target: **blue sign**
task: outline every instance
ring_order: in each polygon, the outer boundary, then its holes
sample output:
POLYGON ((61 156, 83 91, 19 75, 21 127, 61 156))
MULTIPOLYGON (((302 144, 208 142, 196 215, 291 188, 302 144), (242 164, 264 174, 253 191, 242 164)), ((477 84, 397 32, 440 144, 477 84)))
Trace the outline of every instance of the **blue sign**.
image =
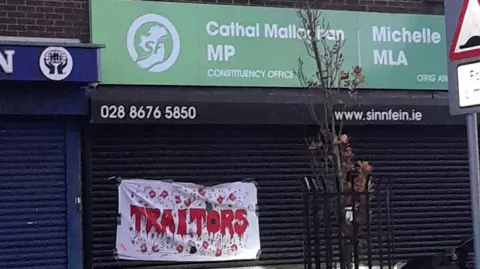
POLYGON ((95 82, 99 81, 99 48, 91 47, 65 47, 53 45, 51 46, 40 46, 8 45, 0 44, 0 80, 19 81, 55 81, 78 82, 95 82))

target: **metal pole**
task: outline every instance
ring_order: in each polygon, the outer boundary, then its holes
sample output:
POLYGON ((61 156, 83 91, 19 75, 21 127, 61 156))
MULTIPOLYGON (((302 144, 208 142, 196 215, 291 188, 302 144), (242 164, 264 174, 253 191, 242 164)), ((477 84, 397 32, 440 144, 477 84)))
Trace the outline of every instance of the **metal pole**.
POLYGON ((469 172, 470 182, 471 196, 472 212, 473 226, 474 240, 475 262, 475 268, 480 269, 480 196, 480 186, 479 182, 480 178, 479 171, 479 155, 478 144, 477 113, 466 114, 467 130, 468 147, 469 163, 469 172))

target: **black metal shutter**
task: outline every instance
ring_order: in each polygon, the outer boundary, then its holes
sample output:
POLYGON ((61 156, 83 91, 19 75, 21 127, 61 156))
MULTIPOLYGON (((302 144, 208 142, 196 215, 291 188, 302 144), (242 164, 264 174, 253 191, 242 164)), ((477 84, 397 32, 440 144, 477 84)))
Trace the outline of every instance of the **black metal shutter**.
POLYGON ((305 159, 303 136, 303 128, 298 132, 295 127, 252 126, 218 126, 140 125, 97 125, 92 128, 92 200, 92 211, 91 230, 86 232, 93 244, 91 251, 87 249, 87 258, 93 259, 93 268, 143 268, 158 265, 162 268, 206 268, 274 264, 290 264, 301 263, 303 255, 302 236, 302 199, 299 179, 303 178, 308 171, 308 164, 305 159), (108 180, 112 176, 154 179, 169 179, 195 182, 201 184, 217 184, 252 177, 258 182, 262 253, 260 262, 242 262, 210 264, 180 264, 170 267, 173 263, 160 263, 125 261, 115 261, 113 254, 115 243, 117 204, 117 184, 115 180, 108 180))
MULTIPOLYGON (((296 264, 302 263, 303 250, 300 179, 309 174, 304 141, 305 129, 299 127, 247 126, 151 126, 130 125, 102 126, 93 127, 92 164, 92 187, 93 196, 91 200, 93 217, 86 233, 93 242, 92 249, 87 250, 87 259, 93 259, 93 268, 144 268, 164 264, 143 262, 115 261, 113 256, 116 226, 116 182, 107 179, 112 176, 137 177, 197 182, 203 184, 214 184, 253 176, 259 183, 260 223, 263 254, 259 263, 231 263, 196 265, 191 268, 208 268, 234 266, 296 264)), ((456 126, 363 126, 348 128, 356 155, 374 164, 374 176, 379 180, 392 181, 391 203, 393 219, 394 245, 393 251, 397 261, 436 252, 446 247, 455 245, 471 232, 467 154, 465 128, 456 126)), ((385 235, 388 231, 386 219, 382 219, 385 235)), ((174 268, 189 268, 184 263, 174 268)))
POLYGON ((47 121, 34 118, 28 120, 19 117, 0 119, 0 268, 66 269, 67 265, 67 228, 65 154, 65 122, 47 121))
MULTIPOLYGON (((472 229, 470 203, 470 194, 468 172, 468 159, 466 139, 466 130, 464 126, 407 126, 387 127, 372 126, 364 127, 348 128, 349 132, 353 138, 353 148, 361 158, 371 161, 374 166, 374 176, 378 181, 391 180, 392 184, 391 201, 393 221, 394 241, 394 252, 397 262, 418 256, 432 254, 451 246, 457 245, 463 239, 471 234, 472 229)), ((386 218, 382 225, 386 228, 386 218)))

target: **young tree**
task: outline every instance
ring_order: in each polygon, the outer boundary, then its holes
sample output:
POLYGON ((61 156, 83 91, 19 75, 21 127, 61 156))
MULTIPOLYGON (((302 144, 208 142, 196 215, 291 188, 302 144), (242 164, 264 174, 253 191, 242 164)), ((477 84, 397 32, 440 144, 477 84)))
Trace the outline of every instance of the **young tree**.
POLYGON ((310 162, 313 177, 320 183, 325 194, 340 193, 329 206, 338 224, 341 235, 339 240, 340 264, 342 269, 349 268, 353 261, 352 257, 359 244, 358 236, 367 223, 369 202, 372 196, 373 186, 371 179, 372 166, 368 162, 357 160, 354 156, 349 137, 343 130, 344 125, 343 121, 336 118, 334 112, 346 108, 347 103, 355 103, 357 88, 366 80, 361 66, 355 66, 348 70, 343 69, 344 59, 342 50, 347 40, 340 38, 335 38, 321 11, 313 9, 308 5, 297 12, 305 33, 303 41, 311 62, 304 62, 304 59, 299 58, 296 73, 303 87, 313 92, 321 93, 323 101, 320 105, 310 98, 308 105, 310 113, 316 124, 316 132, 306 138, 307 147, 311 157, 310 162), (315 71, 308 75, 305 66, 313 64, 315 71), (347 212, 354 216, 353 220, 349 218, 347 212))

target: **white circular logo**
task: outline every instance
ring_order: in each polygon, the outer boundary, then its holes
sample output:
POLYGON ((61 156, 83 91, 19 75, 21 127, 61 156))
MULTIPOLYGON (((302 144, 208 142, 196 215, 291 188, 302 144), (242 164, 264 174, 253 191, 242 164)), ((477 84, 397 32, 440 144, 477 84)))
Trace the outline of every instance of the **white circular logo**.
POLYGON ((68 50, 62 47, 47 47, 41 54, 39 60, 39 65, 40 69, 44 76, 51 80, 60 81, 66 78, 71 74, 73 67, 73 59, 71 55, 68 50))
POLYGON ((149 72, 161 72, 166 70, 173 66, 179 56, 180 50, 180 40, 178 32, 172 23, 164 17, 156 14, 146 14, 139 17, 133 22, 128 31, 127 38, 127 46, 129 54, 133 61, 142 69, 148 69, 149 72))

